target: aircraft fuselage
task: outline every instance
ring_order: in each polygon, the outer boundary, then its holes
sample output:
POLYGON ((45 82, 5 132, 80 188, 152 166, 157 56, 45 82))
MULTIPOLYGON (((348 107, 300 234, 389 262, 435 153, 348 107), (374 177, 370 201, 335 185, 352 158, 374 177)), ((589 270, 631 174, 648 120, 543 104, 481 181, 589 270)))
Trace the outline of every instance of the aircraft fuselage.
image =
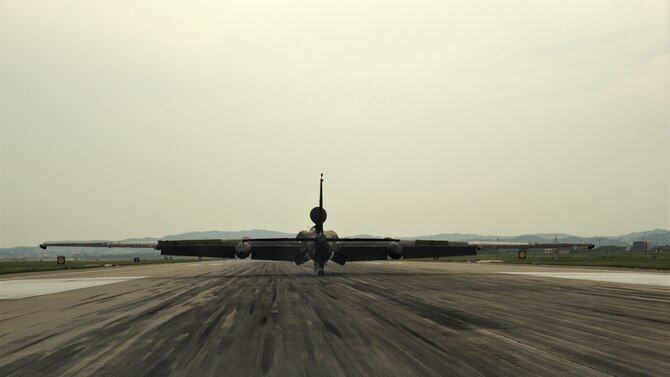
POLYGON ((335 250, 334 243, 328 241, 338 239, 337 233, 331 230, 320 232, 322 233, 317 232, 316 227, 311 228, 313 229, 300 231, 296 237, 302 239, 309 238, 315 241, 303 241, 303 251, 314 263, 315 272, 318 276, 323 274, 323 269, 327 261, 330 260, 335 250))

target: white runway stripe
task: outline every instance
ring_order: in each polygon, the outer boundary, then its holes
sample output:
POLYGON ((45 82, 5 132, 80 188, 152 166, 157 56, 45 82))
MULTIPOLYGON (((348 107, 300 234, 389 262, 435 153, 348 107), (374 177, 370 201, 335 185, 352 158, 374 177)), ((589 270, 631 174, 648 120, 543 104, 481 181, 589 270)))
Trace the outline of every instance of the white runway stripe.
POLYGON ((500 272, 506 274, 527 275, 534 276, 558 278, 597 281, 620 283, 650 285, 660 286, 670 288, 670 274, 664 273, 646 273, 624 272, 564 272, 560 273, 554 272, 500 272))
POLYGON ((138 277, 110 277, 88 278, 39 279, 11 280, 0 281, 0 300, 24 298, 43 295, 90 287, 109 284, 117 283, 130 280, 144 278, 143 275, 138 277))

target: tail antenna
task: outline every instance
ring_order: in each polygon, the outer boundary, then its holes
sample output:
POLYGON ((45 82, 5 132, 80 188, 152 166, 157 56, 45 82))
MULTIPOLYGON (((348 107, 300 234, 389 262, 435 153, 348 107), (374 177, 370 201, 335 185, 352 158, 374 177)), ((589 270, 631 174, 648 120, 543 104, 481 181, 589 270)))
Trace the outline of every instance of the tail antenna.
POLYGON ((317 227, 317 232, 319 235, 323 233, 323 224, 325 220, 323 214, 324 210, 323 209, 323 173, 321 173, 320 178, 320 184, 319 205, 319 219, 317 227))
POLYGON ((323 177, 323 173, 321 173, 320 184, 320 190, 319 203, 319 207, 322 208, 323 208, 323 183, 324 179, 323 177))
POLYGON ((320 185, 319 206, 320 207, 319 214, 319 221, 318 232, 320 235, 323 231, 323 224, 325 220, 323 217, 323 173, 321 173, 320 181, 320 185))

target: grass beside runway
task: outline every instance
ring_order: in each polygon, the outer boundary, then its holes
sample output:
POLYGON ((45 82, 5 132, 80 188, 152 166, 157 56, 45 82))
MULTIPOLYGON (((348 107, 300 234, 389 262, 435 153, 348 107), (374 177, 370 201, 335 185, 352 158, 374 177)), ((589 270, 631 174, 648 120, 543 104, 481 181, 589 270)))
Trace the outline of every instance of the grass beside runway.
POLYGON ((526 259, 519 259, 516 252, 491 254, 480 254, 476 256, 456 257, 444 257, 439 259, 440 261, 453 262, 461 262, 475 260, 482 262, 499 261, 505 263, 535 265, 553 265, 576 266, 632 268, 662 270, 670 270, 670 253, 664 252, 626 252, 628 251, 618 252, 582 251, 566 254, 545 254, 542 252, 529 252, 526 259))
POLYGON ((76 261, 66 260, 66 264, 57 264, 56 260, 44 261, 4 261, 0 262, 0 274, 4 274, 28 272, 79 269, 136 265, 174 263, 194 262, 199 260, 196 258, 181 258, 177 259, 146 259, 135 262, 131 260, 80 260, 76 261))

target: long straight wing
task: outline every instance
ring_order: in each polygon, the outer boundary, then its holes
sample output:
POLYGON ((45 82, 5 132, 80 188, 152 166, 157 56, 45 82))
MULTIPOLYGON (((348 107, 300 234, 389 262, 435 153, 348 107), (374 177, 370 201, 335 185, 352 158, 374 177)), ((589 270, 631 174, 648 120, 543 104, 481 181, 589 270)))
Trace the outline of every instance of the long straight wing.
POLYGON ((538 243, 516 242, 500 242, 478 241, 469 241, 467 244, 477 246, 482 250, 491 249, 514 249, 521 250, 545 248, 582 248, 593 249, 596 244, 584 243, 538 243))
MULTIPOLYGON (((342 264, 348 261, 364 261, 394 259, 408 259, 476 255, 478 250, 487 249, 512 249, 523 250, 539 248, 582 247, 592 249, 595 244, 577 243, 534 243, 512 242, 489 242, 481 241, 459 242, 435 240, 402 240, 386 238, 345 238, 327 240, 333 251, 332 261, 342 264)), ((153 242, 133 243, 100 241, 96 242, 50 242, 39 245, 44 249, 51 246, 75 247, 142 248, 152 248, 160 251, 162 255, 223 258, 228 259, 250 257, 257 260, 292 261, 299 264, 309 260, 305 253, 304 242, 314 242, 315 238, 268 238, 266 239, 251 239, 223 240, 219 239, 199 240, 161 240, 153 242)))
POLYGON ((460 242, 437 240, 402 240, 380 239, 342 239, 337 241, 337 252, 347 261, 381 260, 389 258, 396 259, 401 257, 405 259, 476 255, 478 250, 491 249, 506 249, 525 250, 539 248, 573 248, 578 247, 591 249, 596 245, 587 243, 536 243, 514 242, 484 242, 474 241, 460 242))
POLYGON ((231 259, 241 255, 244 256, 244 250, 249 252, 253 260, 295 261, 302 249, 301 243, 295 239, 269 239, 222 240, 208 240, 204 242, 200 240, 158 241, 157 249, 160 250, 162 255, 191 256, 196 256, 222 258, 231 259), (246 249, 240 249, 241 245, 246 249), (241 253, 236 255, 236 252, 241 253))
MULTIPOLYGON (((465 242, 422 240, 403 240, 370 238, 346 239, 327 239, 334 251, 333 260, 338 263, 346 261, 362 261, 396 259, 403 258, 407 259, 465 255, 475 255, 479 247, 465 242)), ((249 247, 251 258, 257 260, 293 261, 299 262, 304 254, 303 242, 315 242, 314 238, 278 238, 276 239, 218 240, 209 240, 205 242, 198 240, 172 241, 158 241, 156 248, 164 255, 197 256, 225 258, 235 258, 237 249, 242 241, 249 247)))
POLYGON ((102 241, 95 241, 93 242, 46 242, 39 244, 40 248, 45 249, 50 246, 67 247, 86 247, 109 248, 151 248, 155 249, 158 242, 144 242, 130 243, 124 242, 102 241))
POLYGON ((263 260, 295 261, 302 251, 301 239, 281 238, 269 238, 267 239, 242 239, 228 240, 216 239, 194 240, 161 240, 153 242, 136 243, 101 241, 91 242, 46 242, 39 245, 43 249, 50 247, 87 247, 110 248, 152 248, 160 251, 161 255, 203 257, 208 257, 229 259, 236 258, 236 253, 240 244, 244 244, 249 248, 252 259, 263 260))
MULTIPOLYGON (((464 255, 475 255, 478 248, 476 245, 469 245, 464 242, 441 241, 425 240, 386 240, 382 239, 374 240, 363 240, 349 239, 338 241, 335 253, 345 257, 345 261, 361 261, 395 259, 404 258, 404 259, 427 258, 464 255)), ((332 259, 337 262, 336 256, 332 259)))
MULTIPOLYGON (((162 255, 210 257, 231 259, 236 257, 236 252, 241 244, 245 244, 252 259, 261 260, 290 261, 300 261, 304 253, 303 242, 314 242, 315 238, 268 238, 264 239, 225 240, 218 239, 200 240, 160 240, 155 242, 139 243, 110 242, 106 241, 94 242, 46 242, 40 245, 43 249, 54 246, 70 247, 141 248, 152 248, 160 251, 162 255)), ((462 242, 439 241, 421 240, 403 241, 395 239, 367 238, 346 238, 342 239, 327 239, 334 251, 336 260, 338 256, 343 261, 357 261, 380 260, 404 258, 423 258, 459 255, 475 255, 478 247, 462 242)))

